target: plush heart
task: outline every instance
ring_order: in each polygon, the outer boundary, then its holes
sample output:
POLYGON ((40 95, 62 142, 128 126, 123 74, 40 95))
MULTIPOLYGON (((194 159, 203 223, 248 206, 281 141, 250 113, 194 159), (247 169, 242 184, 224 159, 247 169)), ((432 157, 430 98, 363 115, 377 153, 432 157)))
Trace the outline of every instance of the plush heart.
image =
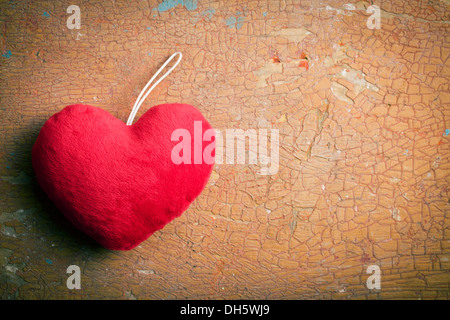
MULTIPOLYGON (((196 108, 185 104, 163 104, 150 109, 134 124, 129 126, 102 109, 87 105, 71 105, 51 117, 42 128, 32 151, 32 162, 38 182, 53 202, 75 226, 96 240, 107 249, 128 250, 135 247, 169 222, 183 213, 204 188, 210 175, 213 164, 203 161, 199 164, 175 163, 171 158, 174 147, 180 142, 172 140, 172 133, 178 129, 186 129, 194 140, 194 126, 201 122, 201 137, 211 126, 196 108)), ((192 157, 196 151, 199 141, 189 141, 192 157)), ((203 153, 206 144, 202 138, 201 145, 203 153)))

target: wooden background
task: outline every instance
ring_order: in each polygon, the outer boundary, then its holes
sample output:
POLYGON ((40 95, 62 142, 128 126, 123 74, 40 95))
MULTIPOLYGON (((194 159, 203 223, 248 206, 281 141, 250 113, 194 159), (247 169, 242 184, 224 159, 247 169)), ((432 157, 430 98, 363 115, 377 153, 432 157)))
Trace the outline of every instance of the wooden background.
POLYGON ((0 295, 2 299, 205 299, 216 298, 305 299, 448 299, 450 262, 449 195, 450 96, 449 91, 449 1, 374 1, 381 9, 381 29, 368 29, 368 1, 206 1, 202 0, 158 1, 14 1, 0 0, 0 139, 0 295), (216 165, 208 185, 189 210, 132 251, 120 252, 105 250, 68 223, 37 186, 29 153, 45 120, 68 104, 83 103, 101 107, 125 122, 139 92, 158 67, 176 50, 185 54, 180 66, 150 95, 136 119, 153 105, 168 102, 181 102, 195 105, 216 129, 280 129, 280 169, 274 176, 257 175, 258 165, 216 165), (68 30, 66 8, 74 3, 81 8, 81 29, 68 30), (81 267, 81 290, 69 290, 66 285, 68 265, 81 267), (366 285, 368 266, 377 264, 381 271, 381 289, 370 290, 366 285))

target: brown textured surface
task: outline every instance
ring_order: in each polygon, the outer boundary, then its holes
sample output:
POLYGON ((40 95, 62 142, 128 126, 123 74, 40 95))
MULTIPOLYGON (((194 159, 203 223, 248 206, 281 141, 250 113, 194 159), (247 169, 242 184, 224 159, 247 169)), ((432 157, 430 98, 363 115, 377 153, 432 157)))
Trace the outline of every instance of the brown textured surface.
POLYGON ((162 13, 155 9, 161 1, 0 1, 0 37, 1 164, 0 171, 0 294, 2 299, 100 298, 127 299, 241 298, 376 299, 400 298, 449 299, 450 242, 449 155, 450 136, 449 81, 450 72, 449 11, 448 1, 374 1, 382 10, 381 30, 367 29, 366 1, 355 3, 356 11, 345 10, 346 1, 199 1, 195 10, 180 5, 162 13), (134 250, 126 252, 107 251, 69 225, 38 188, 30 162, 30 150, 45 119, 69 104, 81 102, 103 108, 124 121, 143 85, 173 51, 183 51, 184 61, 150 96, 137 117, 155 103, 180 102, 195 105, 216 128, 276 128, 280 130, 280 169, 275 176, 257 176, 255 166, 217 164, 206 189, 182 217, 172 222, 134 250), (66 268, 72 264, 82 267, 82 290, 68 290, 66 268), (67 30, 67 6, 78 3, 82 12, 81 30, 67 30), (368 265, 379 264, 382 274, 380 291, 366 288, 368 265), (299 66, 302 52, 308 57, 309 69, 299 66))

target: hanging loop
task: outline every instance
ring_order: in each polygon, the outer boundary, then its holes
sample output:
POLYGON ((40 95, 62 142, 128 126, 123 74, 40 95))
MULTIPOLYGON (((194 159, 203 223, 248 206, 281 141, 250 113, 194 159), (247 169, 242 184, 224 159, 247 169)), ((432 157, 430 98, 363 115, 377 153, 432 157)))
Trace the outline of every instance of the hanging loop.
POLYGON ((130 114, 126 124, 129 126, 132 125, 134 119, 140 107, 147 97, 156 86, 168 75, 173 71, 180 62, 182 58, 182 52, 177 52, 172 54, 156 73, 153 76, 142 90, 135 103, 130 114), (172 67, 165 73, 152 85, 148 91, 146 91, 147 89, 161 72, 175 56, 179 55, 178 59, 172 67))

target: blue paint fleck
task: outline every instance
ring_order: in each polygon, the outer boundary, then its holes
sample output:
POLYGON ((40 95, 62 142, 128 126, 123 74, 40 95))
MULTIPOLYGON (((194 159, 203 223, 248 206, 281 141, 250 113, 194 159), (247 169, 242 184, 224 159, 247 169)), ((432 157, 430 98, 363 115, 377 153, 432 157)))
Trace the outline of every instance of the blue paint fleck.
POLYGON ((161 12, 167 11, 174 8, 179 5, 181 5, 185 7, 188 11, 191 11, 197 9, 197 0, 164 0, 163 2, 158 5, 158 11, 161 12))
POLYGON ((7 53, 2 54, 2 57, 9 58, 13 55, 12 54, 10 50, 9 50, 7 51, 5 52, 7 53))
POLYGON ((50 14, 48 12, 44 12, 43 15, 43 16, 48 17, 50 17, 50 14))
POLYGON ((124 32, 128 32, 128 30, 126 29, 124 29, 124 32))
POLYGON ((225 21, 226 25, 231 28, 233 28, 236 23, 236 17, 233 16, 228 18, 225 21))
POLYGON ((16 154, 13 152, 9 154, 12 156, 14 156, 16 154))
POLYGON ((195 24, 200 21, 210 21, 214 15, 216 11, 214 8, 209 8, 199 13, 201 14, 195 13, 194 15, 196 18, 189 19, 191 20, 191 23, 195 24), (202 18, 202 20, 199 19, 202 18))
POLYGON ((226 25, 230 28, 234 28, 234 27, 238 30, 242 27, 243 23, 242 22, 244 21, 244 17, 240 17, 232 16, 225 20, 226 25))
POLYGON ((48 264, 52 264, 53 262, 53 261, 47 258, 46 260, 45 258, 46 263, 48 264))
POLYGON ((450 133, 450 129, 446 129, 443 135, 444 136, 448 136, 450 133))
POLYGON ((263 15, 264 17, 267 16, 268 12, 263 12, 263 15))
POLYGON ((202 13, 200 14, 208 20, 210 20, 213 16, 215 14, 216 10, 212 8, 205 10, 201 12, 202 13))
POLYGON ((6 169, 11 169, 11 167, 10 166, 6 166, 6 169))
POLYGON ((191 11, 197 9, 197 0, 185 0, 185 6, 187 10, 191 11))
POLYGON ((151 53, 148 53, 148 56, 151 56, 151 53))
POLYGON ((151 28, 152 27, 147 27, 147 30, 150 30, 151 28))

